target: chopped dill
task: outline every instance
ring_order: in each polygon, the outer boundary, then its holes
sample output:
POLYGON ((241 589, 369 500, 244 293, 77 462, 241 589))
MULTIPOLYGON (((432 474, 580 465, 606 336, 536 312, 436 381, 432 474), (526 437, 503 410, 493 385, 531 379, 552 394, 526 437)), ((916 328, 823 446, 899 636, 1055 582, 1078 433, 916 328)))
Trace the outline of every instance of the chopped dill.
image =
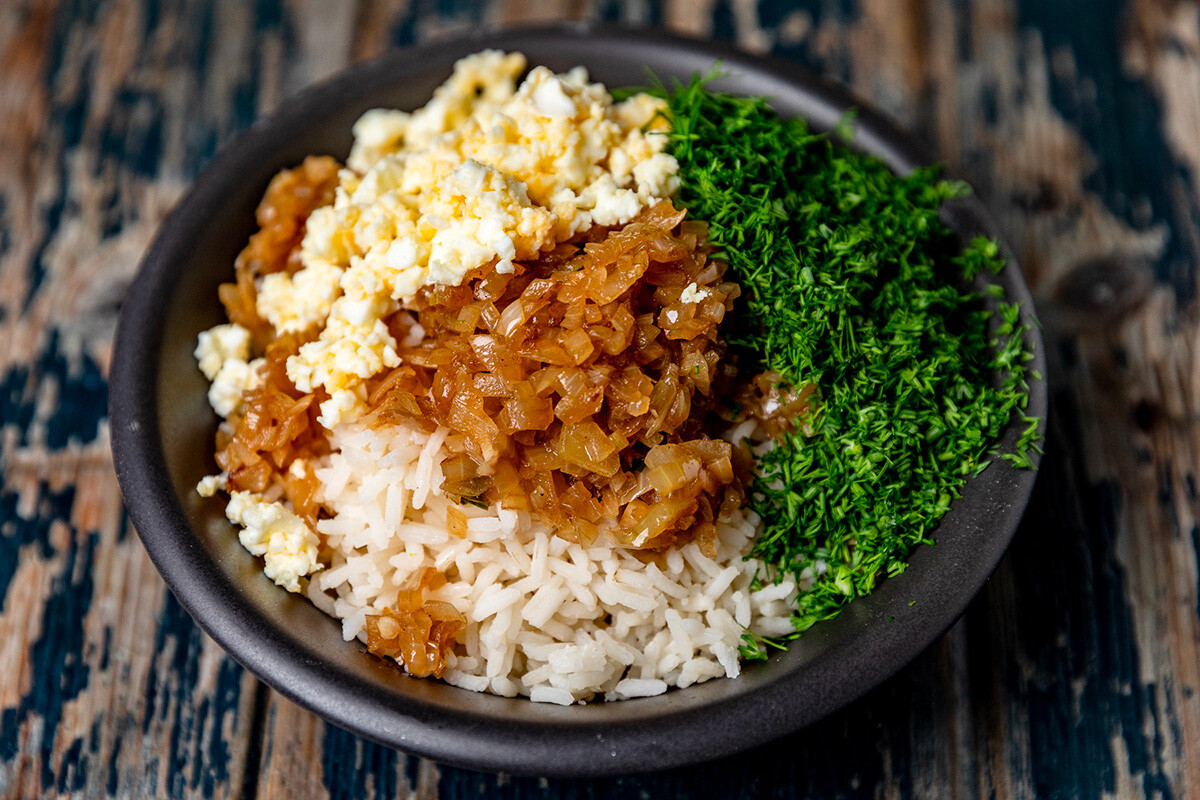
POLYGON ((765 637, 755 633, 744 627, 740 638, 742 643, 738 648, 740 657, 744 660, 750 661, 767 659, 771 649, 780 650, 786 650, 786 642, 798 637, 800 632, 784 637, 765 637))
MULTIPOLYGON (((1034 466, 1029 453, 1038 447, 1038 420, 1024 415, 1030 358, 1017 305, 996 297, 998 291, 975 277, 999 272, 1006 263, 995 242, 980 237, 964 245, 938 218, 942 203, 970 191, 964 184, 939 179, 936 167, 897 177, 878 159, 852 151, 830 137, 811 132, 801 119, 781 119, 764 100, 713 93, 701 77, 658 93, 666 98, 672 127, 669 148, 680 164, 681 202, 694 218, 709 221, 711 237, 745 296, 725 330, 744 375, 773 369, 791 386, 815 385, 817 401, 807 419, 760 458, 749 505, 764 521, 753 554, 773 567, 775 580, 788 573, 812 587, 800 592, 792 621, 798 633, 836 614, 847 602, 872 590, 882 579, 900 574, 913 547, 926 542, 967 479, 983 470, 996 454, 1000 434, 1016 414, 1028 424, 1015 450, 1002 456, 1021 468, 1034 466)), ((740 650, 745 658, 765 658, 770 642, 747 632, 740 650)), ((835 133, 844 137, 852 120, 846 117, 835 133)))

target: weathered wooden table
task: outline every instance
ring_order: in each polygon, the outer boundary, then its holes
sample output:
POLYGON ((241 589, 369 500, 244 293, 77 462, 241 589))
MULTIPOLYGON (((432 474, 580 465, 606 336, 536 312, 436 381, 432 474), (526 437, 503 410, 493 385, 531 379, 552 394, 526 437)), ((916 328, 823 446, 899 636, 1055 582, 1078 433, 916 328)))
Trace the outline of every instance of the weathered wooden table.
POLYGON ((0 563, 0 796, 164 797, 942 797, 1200 797, 1200 604, 1198 600, 1200 419, 1200 5, 1182 0, 683 0, 510 0, 478 6, 464 0, 106 1, 3 0, 0 4, 0 563), (105 379, 120 299, 160 219, 222 142, 311 81, 387 48, 491 25, 571 18, 619 20, 734 41, 748 51, 772 52, 836 77, 928 139, 950 165, 976 185, 1023 261, 1045 327, 1054 402, 1047 457, 1023 529, 994 579, 952 631, 893 680, 815 727, 733 759, 675 772, 596 782, 552 781, 481 774, 405 757, 331 727, 267 689, 204 637, 163 586, 124 516, 109 455, 105 379))

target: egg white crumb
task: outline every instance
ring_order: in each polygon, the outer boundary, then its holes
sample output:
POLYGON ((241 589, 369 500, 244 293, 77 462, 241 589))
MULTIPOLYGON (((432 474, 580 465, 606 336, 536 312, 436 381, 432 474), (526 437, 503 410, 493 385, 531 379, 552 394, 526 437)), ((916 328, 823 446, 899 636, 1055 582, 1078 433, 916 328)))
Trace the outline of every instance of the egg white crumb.
POLYGON ((695 282, 692 282, 681 292, 680 301, 684 303, 697 303, 707 298, 711 295, 711 291, 707 289, 700 289, 695 282))
POLYGON ((366 112, 354 126, 355 143, 330 206, 317 209, 309 219, 300 252, 301 269, 293 275, 275 274, 262 279, 257 304, 259 313, 281 333, 321 327, 320 336, 287 360, 287 373, 302 392, 322 387, 331 397, 321 407, 320 423, 329 427, 354 418, 359 406, 344 393, 397 362, 394 343, 381 321, 428 284, 458 285, 470 272, 485 265, 504 273, 515 260, 531 258, 593 225, 623 225, 647 207, 678 191, 678 163, 665 151, 664 101, 642 94, 616 103, 602 84, 590 83, 582 67, 560 74, 537 66, 518 82, 526 64, 523 54, 486 51, 462 59, 425 107, 411 113, 381 109, 366 112))
POLYGON ((264 502, 252 492, 234 491, 225 510, 228 520, 243 527, 239 534, 239 541, 252 555, 264 557, 266 576, 290 592, 298 592, 302 589, 298 579, 322 569, 318 556, 319 538, 305 522, 279 502, 264 502))

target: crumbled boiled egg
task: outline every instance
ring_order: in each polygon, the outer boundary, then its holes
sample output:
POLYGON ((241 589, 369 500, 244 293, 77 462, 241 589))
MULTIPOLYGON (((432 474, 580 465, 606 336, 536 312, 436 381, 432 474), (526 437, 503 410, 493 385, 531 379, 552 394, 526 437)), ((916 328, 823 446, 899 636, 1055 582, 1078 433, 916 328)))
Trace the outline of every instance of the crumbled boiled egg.
POLYGON ((364 173, 386 152, 393 151, 399 147, 411 122, 412 115, 404 111, 389 109, 372 109, 363 114, 353 126, 354 143, 352 153, 348 160, 348 167, 360 173, 364 173))
POLYGON ((531 92, 531 98, 538 113, 547 117, 569 117, 574 115, 577 110, 575 102, 569 97, 563 87, 562 81, 555 76, 542 82, 531 92))
POLYGON ((235 322, 216 326, 199 334, 194 354, 201 371, 209 381, 214 380, 224 364, 231 359, 246 361, 250 354, 251 337, 249 331, 235 322))
POLYGON ((197 493, 202 497, 209 498, 215 496, 218 491, 225 491, 227 488, 227 482, 228 476, 224 473, 203 477, 198 483, 196 489, 197 493))
POLYGON ((619 225, 629 222, 643 208, 643 204, 635 190, 618 187, 611 176, 603 176, 583 190, 580 196, 583 206, 588 209, 591 222, 600 225, 619 225))
POLYGON ((299 578, 313 573, 322 568, 318 558, 319 538, 305 522, 279 502, 264 502, 253 492, 234 491, 225 510, 228 520, 243 527, 239 534, 239 540, 250 553, 264 558, 266 576, 290 592, 300 592, 299 578))
POLYGON ((512 259, 531 257, 554 244, 551 213, 547 209, 532 205, 522 184, 494 168, 468 158, 440 180, 426 203, 417 230, 432 232, 428 258, 420 285, 435 283, 455 284, 461 281, 463 264, 479 266, 496 260, 497 271, 512 272, 512 259))
POLYGON ((258 383, 258 368, 264 363, 262 359, 249 360, 251 339, 249 331, 234 322, 216 326, 199 334, 194 354, 201 372, 212 382, 207 394, 210 405, 219 416, 227 417, 241 406, 244 392, 258 383))
POLYGON ((248 362, 235 358, 228 358, 213 379, 207 395, 210 405, 220 417, 227 417, 238 409, 242 404, 244 393, 259 384, 258 370, 266 361, 261 358, 248 362))
POLYGON ((323 326, 318 340, 305 345, 287 361, 287 373, 302 392, 323 387, 331 397, 321 405, 321 421, 327 428, 354 417, 362 401, 354 391, 377 372, 397 365, 396 345, 382 321, 427 284, 459 284, 473 269, 489 265, 500 271, 511 270, 513 261, 533 257, 590 226, 625 224, 646 207, 678 191, 678 165, 665 149, 664 101, 642 94, 618 103, 580 67, 559 75, 537 66, 518 84, 525 62, 523 55, 487 51, 462 59, 426 106, 412 113, 379 109, 365 113, 354 127, 355 143, 331 205, 314 211, 308 222, 295 275, 269 275, 261 281, 257 311, 281 333, 323 326))
POLYGON ((333 391, 329 399, 319 404, 320 413, 317 419, 319 423, 328 429, 332 429, 342 422, 354 419, 365 404, 359 392, 347 388, 333 391))
POLYGON ((387 368, 398 366, 399 360, 395 350, 395 342, 382 320, 374 319, 370 325, 357 325, 332 317, 320 338, 301 347, 298 355, 287 360, 287 375, 301 392, 311 392, 321 385, 331 393, 349 388, 387 368))
POLYGON ((527 64, 523 54, 486 50, 461 59, 455 64, 452 74, 444 84, 434 91, 432 99, 421 109, 413 113, 411 123, 405 133, 405 143, 415 148, 423 147, 442 134, 454 130, 479 111, 496 107, 510 99, 516 90, 517 80, 527 64))
POLYGON ((712 293, 707 289, 700 289, 695 282, 692 282, 681 292, 680 301, 684 303, 697 303, 709 297, 712 293))
POLYGON ((284 272, 274 273, 264 276, 258 289, 257 309, 262 317, 271 323, 278 333, 301 332, 313 326, 324 322, 340 292, 339 284, 342 270, 330 264, 318 262, 292 276, 284 272))
POLYGON ((674 157, 664 153, 656 153, 634 165, 632 171, 638 190, 639 197, 645 202, 652 198, 672 197, 678 190, 680 185, 677 174, 678 164, 674 157))

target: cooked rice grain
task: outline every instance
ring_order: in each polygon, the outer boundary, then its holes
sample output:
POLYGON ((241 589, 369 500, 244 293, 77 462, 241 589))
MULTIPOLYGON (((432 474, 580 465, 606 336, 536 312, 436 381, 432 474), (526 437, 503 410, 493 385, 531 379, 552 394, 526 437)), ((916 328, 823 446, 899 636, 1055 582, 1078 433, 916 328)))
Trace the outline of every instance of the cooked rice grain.
POLYGON ((425 598, 450 603, 466 617, 467 625, 451 658, 444 679, 459 687, 564 704, 597 698, 616 699, 647 696, 721 676, 735 677, 739 673, 738 648, 743 625, 758 633, 777 634, 791 629, 786 600, 796 592, 790 581, 752 592, 750 584, 761 563, 747 559, 756 524, 742 512, 718 527, 717 558, 708 558, 695 543, 661 553, 634 553, 613 547, 604 536, 588 547, 558 538, 524 512, 459 505, 441 494, 444 429, 430 435, 412 424, 384 430, 345 426, 332 434, 333 453, 322 459, 315 473, 323 488, 319 501, 335 515, 316 524, 330 552, 330 567, 313 578, 308 592, 319 607, 342 619, 345 638, 365 637, 366 619, 393 606, 405 582, 429 566, 441 571, 448 580, 425 598), (463 538, 448 534, 450 515, 466 515, 463 538))

